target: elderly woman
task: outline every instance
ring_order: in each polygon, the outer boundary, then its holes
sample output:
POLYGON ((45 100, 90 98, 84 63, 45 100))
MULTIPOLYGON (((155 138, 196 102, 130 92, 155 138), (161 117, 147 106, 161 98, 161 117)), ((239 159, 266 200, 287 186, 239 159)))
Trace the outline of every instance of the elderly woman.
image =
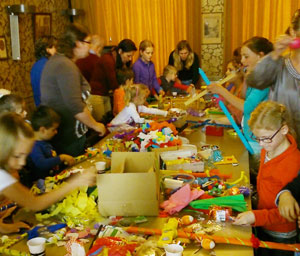
POLYGON ((75 156, 83 153, 86 139, 85 133, 87 132, 87 126, 104 136, 106 130, 104 125, 95 121, 87 107, 85 101, 89 94, 89 85, 80 72, 74 62, 79 59, 87 56, 89 50, 90 38, 84 28, 78 25, 71 24, 67 27, 65 32, 58 41, 57 48, 57 53, 48 60, 43 71, 41 81, 41 103, 53 108, 61 117, 61 123, 58 130, 58 134, 54 137, 53 144, 59 155, 63 153, 75 156))

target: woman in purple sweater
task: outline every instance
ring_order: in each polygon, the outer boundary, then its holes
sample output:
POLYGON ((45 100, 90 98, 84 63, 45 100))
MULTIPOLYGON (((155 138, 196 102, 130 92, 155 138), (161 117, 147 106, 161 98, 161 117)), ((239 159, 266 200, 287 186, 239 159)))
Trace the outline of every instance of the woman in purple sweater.
POLYGON ((151 41, 147 40, 143 40, 140 44, 139 49, 140 56, 138 60, 134 63, 133 68, 134 73, 135 75, 134 82, 137 83, 141 83, 147 85, 152 95, 153 95, 157 98, 158 98, 157 94, 161 94, 164 95, 164 92, 160 86, 157 79, 154 65, 152 61, 151 60, 153 53, 154 49, 154 45, 151 41))

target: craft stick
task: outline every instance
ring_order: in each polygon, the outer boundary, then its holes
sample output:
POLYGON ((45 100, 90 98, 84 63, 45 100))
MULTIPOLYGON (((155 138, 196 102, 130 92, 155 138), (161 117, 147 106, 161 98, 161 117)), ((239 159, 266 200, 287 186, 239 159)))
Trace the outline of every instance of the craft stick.
POLYGON ((206 90, 204 90, 200 93, 199 93, 196 95, 192 97, 188 100, 184 102, 184 105, 187 106, 194 102, 196 100, 202 97, 209 92, 206 90))
POLYGON ((0 253, 2 254, 14 256, 30 256, 30 253, 20 251, 12 249, 8 249, 6 248, 0 247, 0 253))
MULTIPOLYGON (((251 247, 253 247, 253 244, 250 239, 244 239, 236 237, 237 238, 231 237, 225 237, 213 235, 208 235, 196 234, 191 231, 177 230, 177 236, 180 238, 186 238, 194 240, 201 240, 205 238, 211 239, 212 240, 216 243, 226 244, 239 245, 251 247)), ((300 250, 300 244, 289 244, 277 243, 265 241, 259 241, 259 247, 271 249, 276 249, 290 251, 295 251, 299 252, 300 250)), ((161 235, 162 231, 159 229, 147 228, 135 227, 134 226, 130 227, 124 228, 125 231, 129 233, 153 235, 161 235)))
MULTIPOLYGON (((235 121, 232 117, 230 113, 224 103, 220 100, 219 95, 215 94, 214 93, 214 97, 218 99, 218 103, 220 107, 226 116, 229 120, 233 127, 236 132, 244 145, 249 152, 250 154, 254 154, 254 152, 252 148, 247 140, 239 128, 235 121)), ((200 68, 199 67, 199 72, 203 79, 206 84, 208 85, 211 83, 210 81, 203 70, 200 68)), ((221 81, 221 82, 225 80, 226 78, 221 81)))

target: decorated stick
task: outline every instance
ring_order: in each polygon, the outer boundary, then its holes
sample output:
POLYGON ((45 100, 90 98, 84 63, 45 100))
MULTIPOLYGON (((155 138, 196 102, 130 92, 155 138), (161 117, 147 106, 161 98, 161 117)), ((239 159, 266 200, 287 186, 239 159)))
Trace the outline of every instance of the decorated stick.
POLYGON ((2 254, 14 256, 30 256, 30 253, 26 252, 24 252, 12 249, 8 249, 6 248, 0 247, 0 253, 2 254))
POLYGON ((199 93, 196 95, 192 97, 188 100, 184 102, 184 105, 187 106, 194 102, 195 101, 202 97, 209 92, 206 90, 204 90, 200 93, 199 93))
MULTIPOLYGON (((249 239, 245 239, 229 237, 225 237, 213 235, 208 235, 196 234, 192 232, 193 231, 187 232, 182 230, 178 230, 177 232, 177 236, 181 238, 188 238, 188 239, 200 241, 206 238, 212 240, 216 243, 226 244, 239 245, 245 246, 254 247, 254 243, 249 239)), ((286 244, 270 242, 261 241, 257 239, 258 245, 258 247, 266 248, 271 249, 275 249, 291 251, 300 251, 300 244, 286 244)), ((131 226, 133 227, 124 228, 126 232, 130 233, 152 235, 161 235, 162 231, 160 229, 146 228, 137 227, 131 226)))
MULTIPOLYGON (((220 107, 226 116, 229 120, 233 127, 236 132, 244 145, 249 152, 250 154, 254 154, 254 152, 251 146, 244 136, 243 134, 234 120, 231 115, 224 103, 220 100, 219 95, 215 94, 214 93, 214 97, 218 99, 218 103, 220 107)), ((202 77, 204 81, 207 85, 210 85, 211 82, 210 81, 203 70, 200 68, 199 67, 199 72, 202 77)))

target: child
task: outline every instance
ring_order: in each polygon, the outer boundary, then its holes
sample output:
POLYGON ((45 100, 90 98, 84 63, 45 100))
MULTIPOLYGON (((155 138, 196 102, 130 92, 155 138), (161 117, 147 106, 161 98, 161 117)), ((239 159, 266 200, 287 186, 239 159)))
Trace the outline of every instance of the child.
POLYGON ((124 101, 125 94, 124 87, 128 86, 133 84, 134 74, 132 70, 133 69, 127 68, 123 68, 125 69, 121 69, 117 70, 117 79, 119 86, 119 88, 115 89, 114 92, 113 96, 114 100, 113 105, 113 113, 115 117, 125 106, 125 99, 124 101))
POLYGON ((158 82, 164 91, 166 95, 171 96, 173 91, 174 92, 183 94, 190 93, 194 87, 195 86, 190 86, 181 84, 177 82, 176 83, 177 74, 177 70, 174 66, 168 65, 164 68, 163 73, 163 74, 158 80, 158 82))
POLYGON ((134 75, 135 75, 134 82, 137 83, 141 83, 147 85, 149 89, 151 94, 155 96, 154 97, 158 99, 158 95, 156 94, 160 94, 164 95, 164 92, 160 86, 157 80, 155 69, 153 62, 151 60, 153 53, 154 49, 154 45, 151 41, 147 40, 145 40, 140 43, 139 50, 140 56, 138 60, 134 63, 133 67, 134 75))
MULTIPOLYGON (((95 182, 95 171, 86 171, 82 174, 73 176, 65 183, 65 185, 51 192, 39 196, 35 196, 25 187, 18 182, 10 173, 13 171, 18 171, 25 165, 27 156, 31 151, 34 141, 34 133, 29 124, 24 121, 20 116, 15 113, 6 113, 0 116, 0 143, 1 147, 0 156, 0 195, 15 202, 20 206, 22 206, 34 211, 39 211, 45 209, 63 198, 68 193, 79 187, 93 185, 95 182)), ((28 226, 21 222, 12 224, 0 223, 0 233, 7 233, 18 232, 20 228, 28 228, 28 226)))
MULTIPOLYGON (((280 216, 279 212, 275 204, 275 199, 278 192, 289 182, 296 176, 300 168, 300 152, 297 148, 296 141, 289 132, 288 122, 289 120, 288 114, 285 106, 275 102, 269 101, 258 104, 260 105, 252 112, 249 125, 254 134, 253 138, 258 141, 262 149, 260 166, 257 178, 258 206, 257 210, 249 211, 239 214, 233 224, 241 225, 252 224, 257 227, 262 227, 258 232, 258 236, 260 240, 282 243, 296 243, 296 222, 289 222, 280 216)), ((294 253, 289 251, 284 251, 264 249, 260 248, 257 255, 294 255, 294 253)))
POLYGON ((28 162, 28 167, 31 173, 31 177, 33 181, 39 179, 43 179, 48 176, 52 176, 60 171, 59 165, 63 164, 72 165, 76 162, 73 157, 69 155, 63 154, 57 155, 52 146, 48 141, 52 139, 57 133, 57 130, 60 123, 60 117, 54 110, 49 107, 45 106, 40 106, 35 111, 32 116, 31 122, 35 135, 36 141, 30 154, 27 160, 28 162))
POLYGON ((14 112, 20 115, 25 119, 27 115, 26 107, 25 106, 25 102, 23 98, 17 95, 13 94, 6 94, 8 95, 3 95, 0 99, 0 113, 7 112, 14 112))
POLYGON ((168 112, 163 110, 147 108, 148 107, 143 106, 149 93, 149 90, 147 86, 142 84, 134 84, 125 88, 125 99, 126 107, 111 121, 110 126, 116 126, 124 124, 129 124, 133 122, 138 123, 144 123, 144 118, 141 118, 138 112, 161 115, 166 116, 168 112))

